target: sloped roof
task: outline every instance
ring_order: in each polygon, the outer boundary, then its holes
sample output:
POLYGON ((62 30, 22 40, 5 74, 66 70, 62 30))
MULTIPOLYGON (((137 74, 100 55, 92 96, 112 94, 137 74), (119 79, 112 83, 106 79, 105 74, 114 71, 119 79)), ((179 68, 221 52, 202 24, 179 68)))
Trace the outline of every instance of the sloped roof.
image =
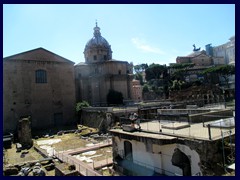
POLYGON ((207 55, 202 53, 203 54, 199 54, 191 58, 194 59, 200 56, 204 56, 209 58, 210 56, 207 55))
POLYGON ((22 60, 39 61, 44 61, 57 62, 70 63, 74 64, 75 63, 71 61, 52 52, 45 49, 41 47, 39 48, 28 51, 17 54, 3 58, 3 60, 22 60))

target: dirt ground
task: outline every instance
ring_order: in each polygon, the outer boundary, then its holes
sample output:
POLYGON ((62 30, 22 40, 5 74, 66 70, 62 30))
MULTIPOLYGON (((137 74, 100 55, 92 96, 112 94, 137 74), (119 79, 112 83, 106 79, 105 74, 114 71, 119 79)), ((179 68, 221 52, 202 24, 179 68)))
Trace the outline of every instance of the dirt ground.
POLYGON ((17 145, 13 144, 11 149, 6 149, 4 155, 5 153, 4 160, 4 164, 12 164, 10 165, 20 164, 25 162, 37 160, 42 159, 44 158, 37 152, 33 149, 33 147, 28 150, 24 150, 20 152, 16 152, 16 146, 17 145), (25 152, 27 153, 24 153, 25 152))
MULTIPOLYGON (((83 147, 87 144, 92 143, 92 139, 90 142, 90 139, 86 138, 83 139, 82 136, 86 135, 90 133, 94 133, 97 132, 97 129, 85 127, 86 126, 82 126, 77 129, 81 129, 81 133, 69 133, 58 136, 59 135, 54 135, 50 137, 41 138, 37 139, 33 139, 34 144, 30 149, 22 150, 21 152, 17 152, 16 145, 17 144, 12 144, 11 148, 9 149, 4 149, 4 156, 3 161, 4 167, 12 165, 22 165, 27 163, 25 162, 37 161, 42 159, 45 158, 34 149, 34 146, 39 147, 41 147, 37 145, 37 141, 46 140, 62 139, 60 140, 62 141, 51 145, 56 151, 59 151, 73 149, 83 147)), ((52 171, 46 171, 46 175, 49 176, 53 176, 55 175, 54 170, 52 171)), ((46 149, 42 151, 46 153, 46 149)))

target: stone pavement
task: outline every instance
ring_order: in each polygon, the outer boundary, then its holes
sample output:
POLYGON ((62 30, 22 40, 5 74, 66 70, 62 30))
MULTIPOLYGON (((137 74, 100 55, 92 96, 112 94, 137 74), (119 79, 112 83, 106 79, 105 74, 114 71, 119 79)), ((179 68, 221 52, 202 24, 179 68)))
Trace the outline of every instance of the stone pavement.
POLYGON ((235 127, 229 128, 211 127, 210 130, 207 126, 203 126, 203 124, 201 123, 190 124, 190 127, 186 126, 186 122, 180 123, 182 122, 174 123, 170 122, 166 124, 167 123, 162 124, 157 121, 150 121, 152 122, 147 122, 141 123, 141 127, 142 131, 147 132, 152 132, 169 135, 172 136, 198 139, 201 140, 216 140, 222 138, 222 132, 224 136, 224 137, 230 135, 230 129, 231 131, 231 135, 235 134, 235 127), (167 127, 173 127, 171 128, 164 128, 164 126, 167 127), (182 128, 177 128, 178 126, 181 127, 182 125, 182 128), (161 129, 161 133, 160 132, 161 129))
POLYGON ((59 151, 61 152, 54 151, 54 155, 62 161, 65 162, 76 165, 75 166, 77 171, 79 171, 82 176, 103 176, 98 172, 93 169, 95 168, 95 169, 112 164, 112 158, 108 158, 107 160, 98 161, 94 162, 94 168, 74 157, 72 155, 81 153, 89 151, 94 150, 112 145, 112 143, 104 143, 102 144, 97 144, 93 146, 81 148, 73 149, 65 151, 59 151))

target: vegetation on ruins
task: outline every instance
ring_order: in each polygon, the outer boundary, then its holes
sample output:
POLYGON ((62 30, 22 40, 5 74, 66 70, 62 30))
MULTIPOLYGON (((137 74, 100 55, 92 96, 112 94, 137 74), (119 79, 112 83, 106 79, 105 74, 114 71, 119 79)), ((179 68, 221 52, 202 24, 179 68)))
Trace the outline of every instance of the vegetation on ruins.
POLYGON ((168 67, 168 69, 172 69, 173 71, 173 73, 171 75, 171 80, 180 80, 184 81, 184 77, 186 77, 188 75, 187 72, 190 68, 194 67, 195 64, 193 63, 182 63, 180 64, 173 64, 168 67))
POLYGON ((216 84, 219 82, 218 77, 222 77, 225 81, 228 88, 229 88, 229 77, 235 74, 235 66, 231 65, 214 66, 207 69, 197 74, 204 77, 204 78, 193 81, 187 81, 189 75, 189 69, 193 68, 196 65, 193 63, 182 63, 172 64, 169 66, 157 64, 152 64, 148 65, 146 64, 142 64, 134 66, 135 75, 135 79, 140 80, 141 85, 143 85, 143 94, 149 93, 153 93, 158 96, 163 96, 164 94, 167 99, 170 91, 177 91, 187 89, 196 86, 200 86, 205 83, 216 84), (146 82, 144 82, 143 77, 143 73, 145 70, 145 78, 146 82))
POLYGON ((231 65, 223 65, 219 66, 215 66, 207 69, 202 72, 202 74, 209 75, 216 74, 224 78, 225 81, 228 88, 229 88, 229 78, 230 76, 235 74, 235 66, 231 65))
POLYGON ((87 107, 89 107, 90 106, 88 102, 86 101, 80 101, 82 102, 78 102, 76 105, 76 112, 78 112, 82 110, 82 108, 87 107))
POLYGON ((86 101, 80 101, 82 102, 78 102, 76 105, 76 110, 78 118, 78 124, 80 122, 82 110, 84 107, 89 107, 90 106, 88 102, 86 101))

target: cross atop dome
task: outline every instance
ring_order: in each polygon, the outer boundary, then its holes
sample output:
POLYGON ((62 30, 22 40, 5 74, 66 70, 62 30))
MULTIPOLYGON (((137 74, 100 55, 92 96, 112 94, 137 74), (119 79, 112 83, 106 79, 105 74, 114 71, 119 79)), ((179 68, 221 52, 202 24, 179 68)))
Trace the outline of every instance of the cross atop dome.
POLYGON ((97 19, 96 22, 96 27, 98 27, 97 24, 97 19))
POLYGON ((101 36, 100 29, 98 26, 97 21, 96 19, 96 27, 94 27, 94 35, 95 37, 100 36, 101 36))

